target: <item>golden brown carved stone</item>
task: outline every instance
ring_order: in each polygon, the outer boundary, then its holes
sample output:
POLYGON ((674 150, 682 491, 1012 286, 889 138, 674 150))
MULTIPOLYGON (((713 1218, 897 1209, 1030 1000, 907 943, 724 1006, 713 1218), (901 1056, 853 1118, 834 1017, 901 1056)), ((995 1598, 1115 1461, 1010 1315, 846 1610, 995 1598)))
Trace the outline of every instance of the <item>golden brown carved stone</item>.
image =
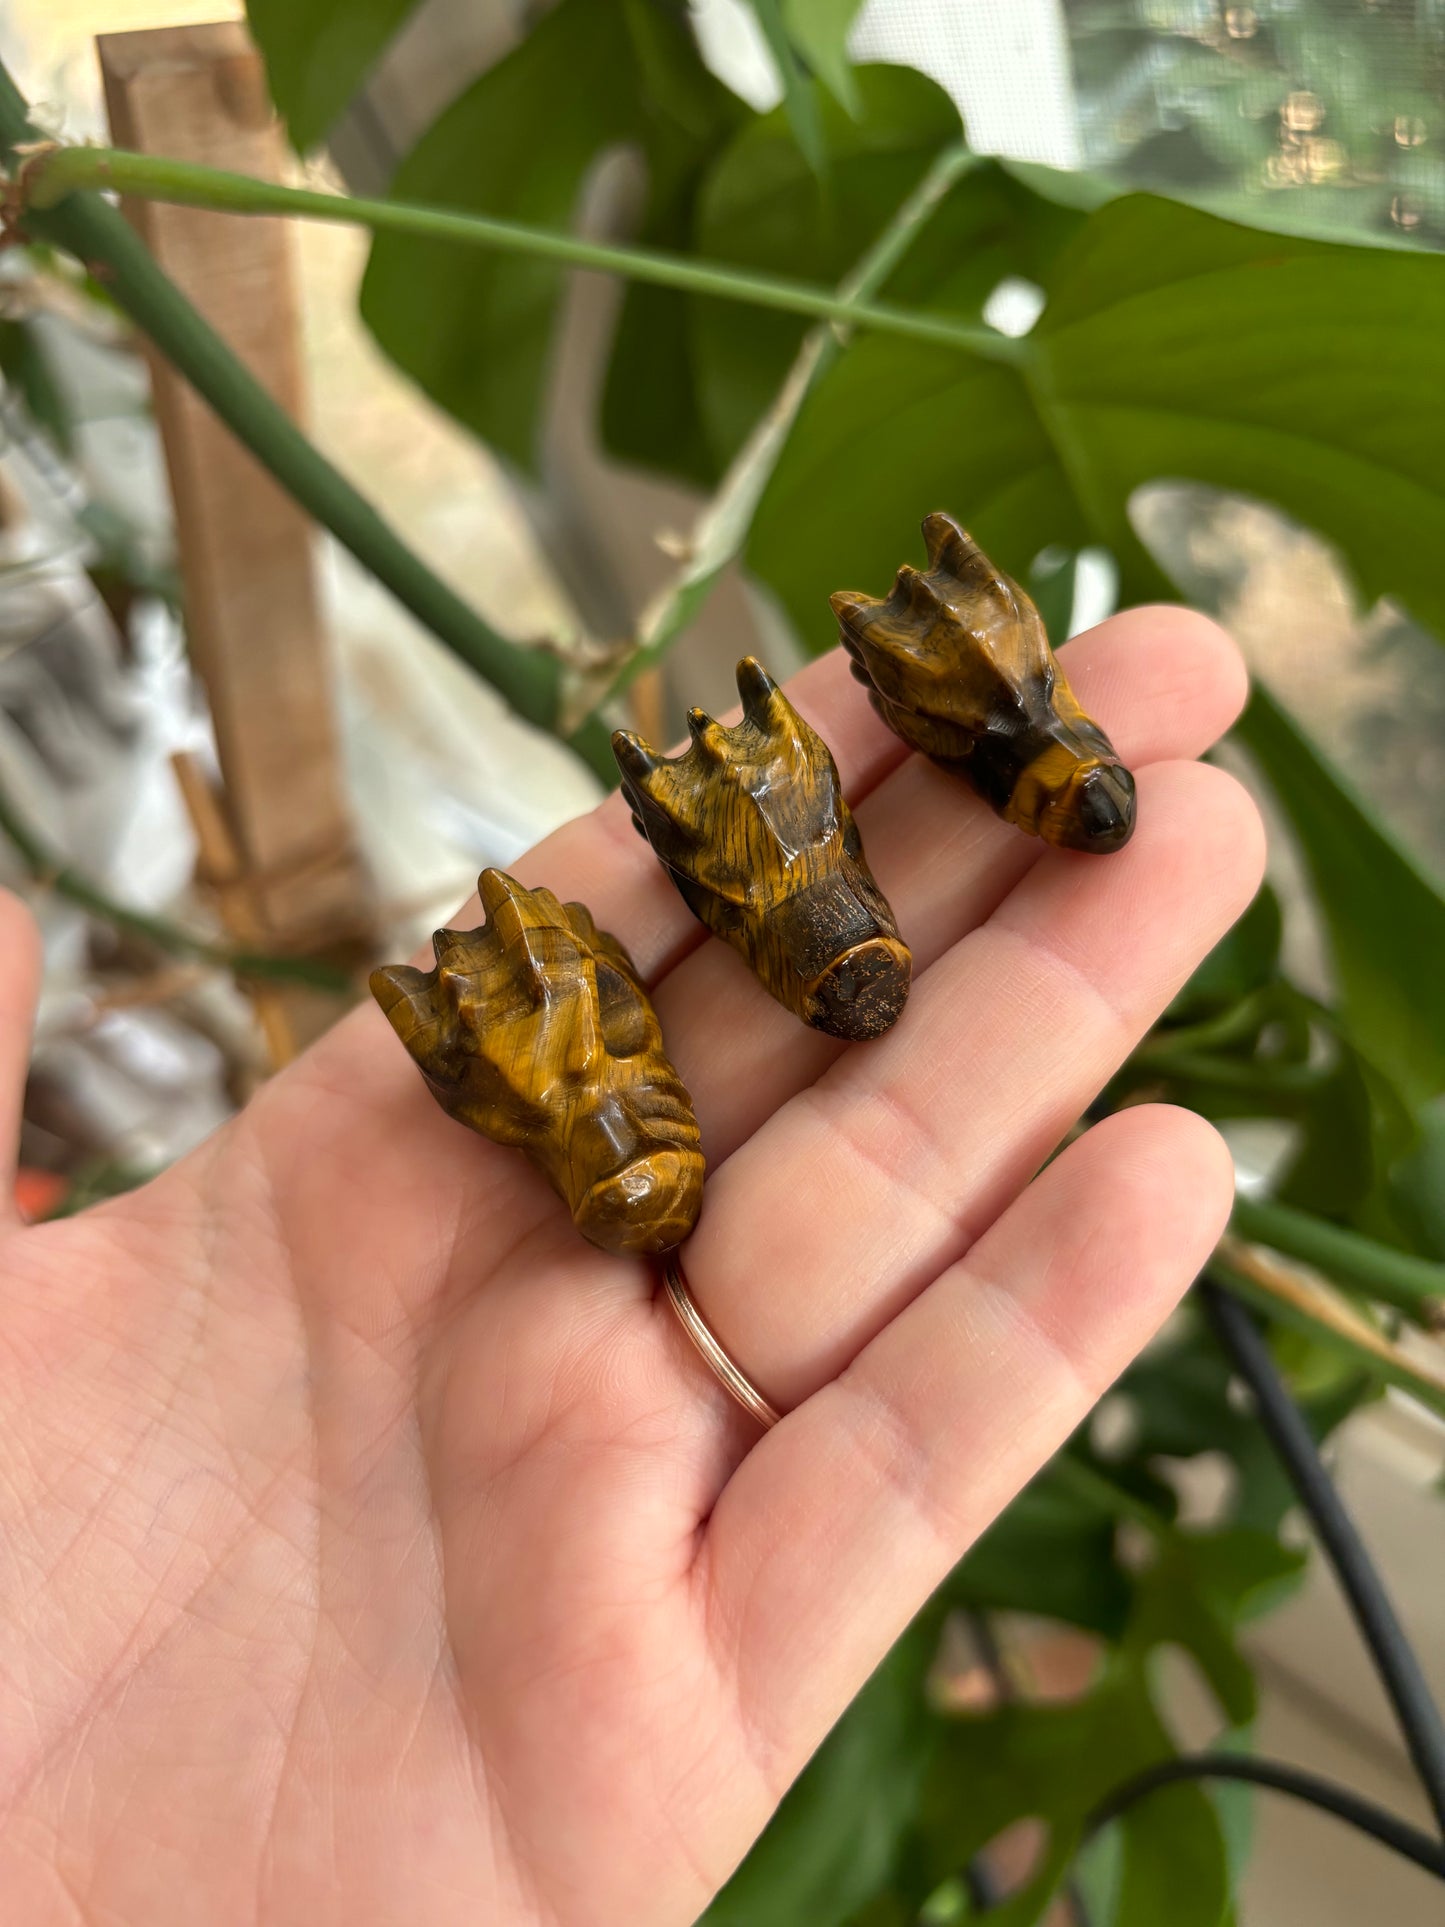
POLYGON ((581 1234, 607 1251, 649 1254, 672 1248, 690 1234, 700 1208, 705 1167, 692 1102, 663 1050, 660 1024, 628 954, 577 902, 563 905, 546 889, 530 891, 491 868, 478 879, 485 924, 472 931, 439 930, 433 940, 437 966, 429 973, 404 965, 379 968, 369 980, 374 995, 446 1112, 499 1144, 522 1148, 563 1197, 581 1234))
POLYGON ((700 922, 740 952, 772 995, 810 1025, 854 1041, 878 1035, 895 1021, 908 995, 912 962, 889 906, 869 871, 830 751, 754 658, 745 658, 736 669, 744 719, 726 729, 696 709, 689 714, 692 746, 677 760, 660 756, 628 733, 618 732, 612 740, 636 823, 700 922))
POLYGON ((1050 648, 1044 624, 1028 594, 994 566, 951 516, 934 512, 922 524, 930 564, 925 574, 903 565, 886 600, 843 591, 830 598, 853 668, 883 719, 906 743, 964 778, 1005 820, 1057 847, 1096 853, 1114 852, 1128 841, 1135 823, 1135 784, 1102 730, 1084 714, 1050 648))

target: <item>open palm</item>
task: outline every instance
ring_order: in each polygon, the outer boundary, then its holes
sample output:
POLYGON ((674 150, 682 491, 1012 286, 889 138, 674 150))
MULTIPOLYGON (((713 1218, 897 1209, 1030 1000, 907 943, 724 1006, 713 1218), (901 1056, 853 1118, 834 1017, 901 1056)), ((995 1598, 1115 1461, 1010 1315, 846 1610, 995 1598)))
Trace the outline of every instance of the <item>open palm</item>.
MULTIPOLYGON (((833 747, 874 868, 915 954, 916 986, 899 1025, 878 1043, 847 1049, 798 1025, 691 919, 614 798, 515 865, 519 879, 586 902, 652 981, 670 1052, 694 1096, 711 1168, 702 1220, 685 1253, 693 1294, 728 1349, 787 1417, 762 1438, 691 1351, 648 1267, 588 1248, 531 1167, 443 1117, 378 1010, 359 1009, 202 1148, 142 1190, 61 1225, 4 1228, 0 1371, 0 1885, 14 1921, 583 1924, 686 1927, 721 1885, 828 1727, 929 1592, 1158 1325, 1206 1255, 1230 1208, 1231 1168, 1217 1136, 1192 1114, 1146 1106, 1113 1117, 1033 1174, 1257 885, 1263 845, 1253 806, 1225 774, 1189 763, 1233 718, 1244 684, 1232 646, 1202 618, 1155 609, 1122 615, 1068 647, 1070 681, 1139 774, 1139 831, 1108 860, 1041 851, 886 733, 834 654, 797 677, 789 693, 833 747)), ((0 1066, 12 1110, 23 1070, 35 947, 23 911, 6 899, 0 938, 0 1066)))

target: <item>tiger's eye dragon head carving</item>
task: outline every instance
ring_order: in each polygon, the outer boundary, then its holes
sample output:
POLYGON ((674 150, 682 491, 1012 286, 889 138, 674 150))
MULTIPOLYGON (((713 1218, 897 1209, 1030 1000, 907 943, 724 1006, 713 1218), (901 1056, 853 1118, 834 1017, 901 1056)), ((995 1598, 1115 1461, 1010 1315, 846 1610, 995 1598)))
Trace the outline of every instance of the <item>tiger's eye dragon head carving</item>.
POLYGON ((930 564, 924 573, 903 565, 886 600, 846 591, 830 598, 856 676, 867 685, 880 716, 906 743, 963 777, 1003 819, 1057 847, 1095 853, 1115 852, 1128 841, 1135 824, 1135 782, 1103 732, 1082 710, 1050 648, 1042 619, 1028 595, 992 564, 962 528, 947 514, 933 513, 922 524, 930 564))
POLYGON ((612 741, 635 822, 700 922, 740 952, 772 995, 811 1026, 850 1041, 879 1035, 897 1019, 908 994, 912 962, 889 905, 871 875, 830 751, 755 659, 745 658, 736 673, 744 712, 741 723, 726 729, 698 710, 690 712, 691 747, 676 760, 657 754, 634 735, 618 731, 612 741))
POLYGON ((615 938, 597 929, 584 905, 562 904, 546 889, 530 891, 491 868, 478 881, 486 922, 474 931, 439 930, 433 939, 436 965, 429 973, 405 965, 380 967, 370 978, 371 991, 421 1070, 438 1102, 452 1116, 495 1142, 523 1149, 561 1195, 584 1237, 612 1253, 655 1253, 678 1245, 693 1228, 701 1204, 704 1164, 692 1103, 663 1049, 659 1022, 629 956, 615 938))

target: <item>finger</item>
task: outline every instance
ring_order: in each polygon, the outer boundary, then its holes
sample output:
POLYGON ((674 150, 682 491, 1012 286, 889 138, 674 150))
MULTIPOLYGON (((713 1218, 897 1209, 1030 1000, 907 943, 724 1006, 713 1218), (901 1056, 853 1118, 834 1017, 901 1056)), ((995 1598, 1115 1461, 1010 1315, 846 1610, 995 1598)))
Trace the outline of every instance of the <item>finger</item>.
POLYGON ((693 1294, 724 1347, 775 1405, 786 1408, 841 1371, 869 1339, 979 1234, 1025 1183, 1253 895, 1263 866, 1263 834, 1254 805, 1233 778, 1205 765, 1172 763, 1144 769, 1139 777, 1139 825, 1129 847, 1106 859, 1053 853, 1029 872, 988 920, 945 954, 915 985, 906 1020, 866 1051, 852 1051, 782 1109, 710 1177, 707 1204, 685 1256, 693 1294))
POLYGON ((871 1343, 850 1369, 785 1419, 742 1461, 714 1507, 697 1571, 712 1622, 721 1629, 738 1685, 780 1760, 801 1763, 897 1635, 976 1537, 1082 1420, 1101 1393, 1157 1329, 1205 1261, 1229 1214, 1234 1183, 1228 1153, 1214 1129, 1193 1113, 1150 1105, 1120 1113, 1092 1130, 1046 1170, 970 1251, 871 1343))
MULTIPOLYGON (((837 1048, 772 1002, 726 945, 703 941, 702 931, 633 827, 619 797, 558 832, 514 867, 528 883, 546 882, 561 898, 579 897, 653 977, 681 955, 688 960, 656 993, 666 1044, 698 1106, 705 1147, 714 1166, 790 1095, 825 1069, 837 1048)), ((275 1103, 286 1120, 299 1114, 290 1096, 299 1080, 311 1084, 315 1104, 303 1110, 305 1155, 295 1161, 296 1182, 322 1198, 356 1198, 355 1171, 385 1163, 392 1180, 464 1253, 473 1249, 480 1225, 492 1250, 500 1205, 519 1236, 550 1216, 564 1240, 571 1230, 546 1189, 511 1153, 480 1143, 441 1112, 369 1003, 342 1023, 261 1095, 261 1107, 275 1103)), ((885 888, 892 891, 920 971, 951 939, 979 921, 1039 854, 1038 846, 999 821, 960 784, 904 750, 874 714, 837 650, 791 679, 788 694, 830 741, 885 888), (892 807, 884 809, 878 783, 895 787, 892 807)), ((1226 728, 1244 699, 1244 674, 1238 651, 1218 625, 1180 608, 1127 611, 1069 644, 1064 655, 1074 686, 1131 761, 1198 752, 1226 728)), ((475 905, 455 919, 462 926, 479 915, 475 905)))
MULTIPOLYGON (((921 757, 911 757, 884 777, 855 809, 871 867, 889 898, 913 956, 915 978, 988 915, 1044 853, 1044 845, 1004 823, 962 783, 921 757)), ((669 1050, 697 1107, 708 1157, 715 1164, 727 1157, 789 1097, 817 1079, 846 1046, 806 1028, 763 990, 741 959, 724 944, 709 942, 680 959, 654 995, 669 1050)), ((1066 646, 1062 656, 1077 694, 1108 730, 1125 761, 1136 770, 1156 761, 1197 756, 1222 735, 1242 709, 1248 684, 1239 650, 1225 631, 1207 618, 1177 607, 1126 611, 1066 646)))
POLYGON ((40 982, 41 948, 36 924, 25 904, 8 892, 0 891, 0 1222, 14 1222, 19 1215, 15 1200, 15 1177, 23 1099, 31 1047, 31 1036, 40 982))

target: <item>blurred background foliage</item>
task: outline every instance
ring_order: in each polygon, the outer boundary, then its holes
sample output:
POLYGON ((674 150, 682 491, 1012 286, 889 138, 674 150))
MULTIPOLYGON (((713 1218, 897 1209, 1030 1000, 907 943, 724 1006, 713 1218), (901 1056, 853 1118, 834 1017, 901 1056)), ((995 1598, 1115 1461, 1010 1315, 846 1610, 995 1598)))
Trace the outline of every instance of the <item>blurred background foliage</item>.
MULTIPOLYGON (((830 589, 883 586, 915 549, 921 514, 946 506, 1040 599, 1056 641, 1070 633, 1086 572, 1120 602, 1179 596, 1226 608, 1246 511, 1325 544, 1351 595, 1373 604, 1375 646, 1412 662, 1414 764, 1401 764, 1397 720, 1374 710, 1348 719, 1364 761, 1393 765, 1395 780, 1366 799, 1263 677, 1229 752, 1263 786, 1291 860, 1099 1099, 1098 1111, 1159 1096, 1197 1108, 1229 1132, 1243 1170, 1240 1210, 1220 1271, 1269 1316, 1275 1349, 1318 1437, 1386 1394, 1445 1415, 1438 1332, 1445 1307, 1445 915, 1437 809, 1406 839, 1423 772, 1438 783, 1445 623, 1445 130, 1445 5, 1432 0, 1074 0, 1066 7, 1083 166, 1067 171, 967 152, 955 100, 912 66, 856 63, 857 0, 752 0, 752 31, 777 75, 777 104, 746 100, 716 73, 686 8, 666 0, 560 0, 526 10, 525 31, 423 129, 389 174, 391 197, 641 242, 711 263, 842 287, 967 325, 956 343, 820 328, 788 312, 633 282, 621 303, 596 401, 596 432, 609 458, 696 491, 698 520, 668 589, 597 662, 570 662, 570 712, 612 714, 625 679, 685 637, 725 566, 741 561, 766 635, 803 654, 831 648, 830 589), (620 148, 636 161, 624 193, 598 201, 597 183, 620 148)), ((990 1918, 1022 1927, 1062 1903, 1100 1927, 1215 1927, 1232 1920, 1250 1813, 1240 1792, 1173 1787, 1095 1835, 1089 1817, 1112 1788, 1180 1745, 1157 1661, 1183 1651, 1205 1686, 1213 1744, 1248 1749, 1257 1700, 1240 1633, 1297 1585, 1306 1559, 1284 1528, 1290 1492, 1201 1317, 1189 1306, 1095 1417, 970 1553, 836 1728, 708 1919, 738 1927, 962 1921, 979 1913, 978 1855, 1031 1821, 1036 1834, 990 1918), (1074 1629, 1088 1663, 1066 1696, 1041 1695, 1010 1645, 1011 1629, 1046 1622, 1074 1629), (1207 1519, 1186 1506, 1190 1467, 1222 1471, 1207 1519)), ((375 238, 359 299, 364 320, 389 358, 546 505, 549 402, 569 286, 548 262, 393 233, 375 238)), ((249 0, 249 19, 296 150, 309 155, 334 134, 413 10, 405 0, 249 0)), ((7 401, 63 458, 70 427, 34 321, 14 302, 0 328, 7 401)), ((93 507, 93 571, 110 596, 175 591, 120 520, 93 507)), ((31 267, 104 304, 64 263, 33 249, 31 267)))
POLYGON ((1309 219, 1363 231, 1394 232, 1438 244, 1445 238, 1445 155, 1439 149, 1438 117, 1445 84, 1445 10, 1427 0, 1380 0, 1365 6, 1346 0, 1298 0, 1292 5, 1179 5, 1170 0, 1068 0, 1083 140, 1090 164, 1163 191, 1181 190, 1246 218, 1262 216, 1261 203, 1306 187, 1309 219))

